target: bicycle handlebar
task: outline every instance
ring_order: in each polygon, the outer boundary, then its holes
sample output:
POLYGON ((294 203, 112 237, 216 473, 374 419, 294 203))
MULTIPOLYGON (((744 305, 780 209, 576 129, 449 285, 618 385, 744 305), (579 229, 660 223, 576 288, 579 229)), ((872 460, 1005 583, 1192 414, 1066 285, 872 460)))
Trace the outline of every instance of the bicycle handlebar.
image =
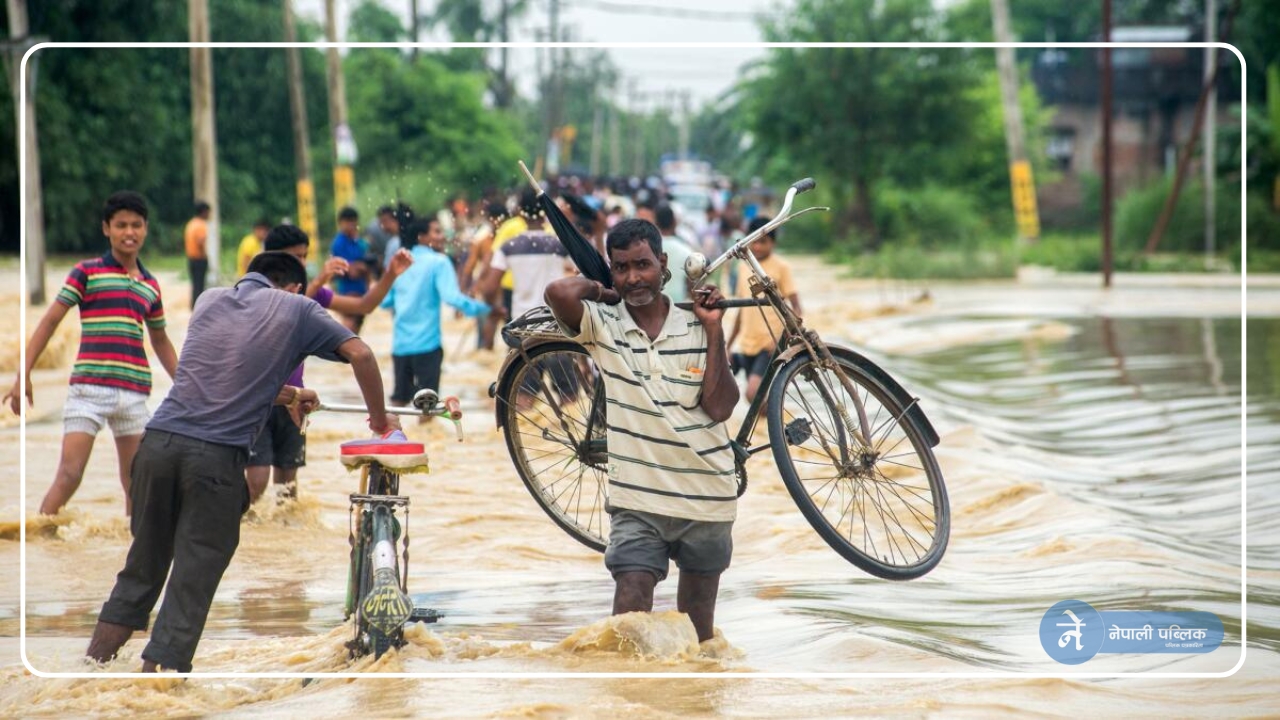
POLYGON ((798 181, 790 187, 796 191, 796 194, 802 194, 814 189, 816 186, 816 181, 812 178, 805 178, 799 181, 798 181))
POLYGON ((816 187, 816 181, 812 178, 805 178, 796 182, 787 190, 782 207, 774 218, 765 225, 740 240, 703 269, 703 277, 711 274, 732 257, 739 256, 748 247, 757 240, 791 219, 791 206, 796 196, 812 190, 816 187))
POLYGON ((447 412, 447 417, 452 420, 460 420, 462 416, 459 398, 451 396, 444 399, 444 412, 447 412))
MULTIPOLYGON (((442 407, 437 406, 421 410, 411 406, 389 406, 385 408, 385 413, 399 415, 418 415, 430 417, 438 416, 453 420, 460 420, 462 416, 459 399, 451 396, 445 399, 442 407)), ((325 411, 347 413, 367 414, 368 410, 365 405, 343 404, 327 404, 322 402, 317 406, 316 411, 325 411)))
MULTIPOLYGON (((763 306, 769 305, 769 301, 765 298, 727 298, 715 304, 716 309, 724 309, 763 306)), ((676 302, 675 306, 685 310, 693 310, 693 301, 683 301, 681 302, 676 302)))

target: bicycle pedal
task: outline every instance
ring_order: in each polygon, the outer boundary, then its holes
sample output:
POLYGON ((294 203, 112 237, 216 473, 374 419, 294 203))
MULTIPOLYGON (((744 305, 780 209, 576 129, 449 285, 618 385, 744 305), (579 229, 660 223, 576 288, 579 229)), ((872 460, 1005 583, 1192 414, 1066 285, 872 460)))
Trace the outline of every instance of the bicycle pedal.
POLYGON ((811 437, 813 433, 812 425, 807 418, 797 418, 787 425, 784 429, 784 434, 787 444, 794 446, 798 446, 803 444, 811 437))
POLYGON ((418 622, 430 624, 438 621, 446 615, 434 609, 430 608, 414 607, 407 622, 413 623, 418 622))

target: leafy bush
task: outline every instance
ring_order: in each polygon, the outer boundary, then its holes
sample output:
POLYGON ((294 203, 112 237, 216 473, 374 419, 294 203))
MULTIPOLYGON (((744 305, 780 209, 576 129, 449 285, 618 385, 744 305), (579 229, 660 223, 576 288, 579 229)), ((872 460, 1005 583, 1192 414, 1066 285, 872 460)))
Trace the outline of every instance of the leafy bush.
MULTIPOLYGON (((1143 250, 1171 189, 1171 180, 1163 178, 1145 187, 1131 191, 1120 199, 1116 206, 1114 234, 1118 248, 1128 250, 1143 250)), ((1176 251, 1195 252, 1203 251, 1205 217, 1202 185, 1198 182, 1189 182, 1184 186, 1158 248, 1162 252, 1176 251)), ((1240 235, 1240 196, 1239 185, 1222 183, 1216 187, 1216 212, 1215 219, 1217 242, 1220 247, 1237 246, 1240 235)), ((1257 222, 1265 223, 1266 218, 1257 215, 1257 222)), ((1256 217, 1250 217, 1251 225, 1256 217)))
POLYGON ((1101 268, 1101 241, 1097 235, 1082 235, 1048 234, 1041 237, 1038 242, 1023 248, 1020 257, 1020 264, 1047 266, 1063 272, 1099 272, 1101 268))
POLYGON ((1008 278, 1014 277, 1017 265, 1011 245, 967 249, 929 250, 906 244, 895 244, 882 247, 879 251, 851 256, 834 251, 828 254, 834 260, 845 262, 853 276, 864 277, 908 279, 975 279, 1008 278))
POLYGON ((979 209, 972 195, 955 189, 930 185, 914 188, 907 188, 885 185, 878 189, 875 201, 875 222, 886 246, 906 243, 921 248, 973 248, 993 233, 992 225, 979 209))

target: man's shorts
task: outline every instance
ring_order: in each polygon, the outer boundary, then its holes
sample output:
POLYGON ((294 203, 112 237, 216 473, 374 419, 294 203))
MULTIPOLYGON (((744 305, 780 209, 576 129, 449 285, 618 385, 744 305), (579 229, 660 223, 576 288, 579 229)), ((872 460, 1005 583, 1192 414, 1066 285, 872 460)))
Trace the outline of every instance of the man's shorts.
POLYGON ((757 376, 763 377, 766 372, 773 357, 772 351, 763 351, 763 352, 751 355, 740 353, 734 353, 731 357, 731 370, 735 376, 741 371, 745 371, 746 377, 757 376))
POLYGON ((70 385, 64 411, 64 433, 81 432, 96 435, 107 424, 116 437, 124 437, 142 434, 151 416, 146 404, 147 394, 116 387, 92 384, 76 383, 70 385))
POLYGON ((605 552, 605 564, 613 576, 626 572, 651 572, 660 582, 667 577, 670 559, 674 559, 679 570, 698 574, 717 575, 729 567, 732 550, 732 521, 722 522, 698 521, 671 517, 629 509, 617 508, 610 510, 611 522, 610 542, 605 552))
POLYGON ((276 405, 272 407, 268 420, 256 438, 247 463, 248 467, 271 466, 287 469, 294 469, 305 465, 306 440, 299 427, 294 423, 285 407, 276 405))

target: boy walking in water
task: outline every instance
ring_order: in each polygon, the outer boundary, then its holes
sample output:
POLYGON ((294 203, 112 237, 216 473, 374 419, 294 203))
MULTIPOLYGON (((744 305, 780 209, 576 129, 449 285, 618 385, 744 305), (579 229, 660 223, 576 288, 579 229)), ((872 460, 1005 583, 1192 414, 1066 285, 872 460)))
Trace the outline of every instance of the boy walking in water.
MULTIPOLYGON (((266 490, 270 476, 274 474, 274 484, 283 488, 285 498, 296 498, 298 469, 306 465, 306 438, 285 407, 277 406, 272 409, 265 425, 259 433, 250 451, 246 473, 251 501, 256 502, 266 490)), ((326 285, 331 274, 346 272, 347 262, 340 258, 331 258, 326 262, 322 276, 311 283, 309 296, 323 308, 331 309, 346 316, 358 315, 362 317, 373 311, 385 296, 397 277, 413 263, 410 254, 406 251, 393 254, 386 272, 363 297, 337 295, 326 285)), ((292 255, 305 265, 308 258, 309 239, 306 233, 293 225, 280 225, 270 230, 264 241, 266 251, 279 251, 292 255)), ((300 388, 304 386, 304 365, 300 363, 286 381, 287 385, 300 388)))
MULTIPOLYGON (((747 374, 746 400, 750 402, 755 398, 776 346, 776 340, 783 328, 782 320, 772 307, 744 308, 739 310, 728 341, 731 348, 737 338, 747 374)), ((777 282, 779 291, 788 301, 798 316, 801 312, 800 302, 789 264, 775 253, 776 237, 772 232, 754 242, 750 250, 770 278, 777 282)), ((735 294, 739 297, 751 297, 749 280, 752 276, 750 272, 742 271, 739 275, 735 294)), ((757 217, 750 224, 748 233, 754 232, 772 220, 767 217, 757 217)))
POLYGON ((100 257, 76 264, 28 341, 25 390, 18 376, 4 399, 15 414, 20 412, 22 395, 33 405, 32 370, 70 308, 80 308, 81 342, 70 379, 70 387, 64 409, 64 434, 56 479, 40 504, 40 514, 56 515, 78 489, 99 430, 109 424, 116 441, 120 478, 129 514, 130 467, 149 416, 146 403, 151 387, 150 368, 143 344, 144 326, 158 360, 172 378, 177 370, 177 354, 166 333, 164 312, 159 284, 138 259, 146 238, 148 210, 144 199, 135 192, 123 191, 110 195, 103 208, 102 232, 109 240, 110 250, 100 257))

